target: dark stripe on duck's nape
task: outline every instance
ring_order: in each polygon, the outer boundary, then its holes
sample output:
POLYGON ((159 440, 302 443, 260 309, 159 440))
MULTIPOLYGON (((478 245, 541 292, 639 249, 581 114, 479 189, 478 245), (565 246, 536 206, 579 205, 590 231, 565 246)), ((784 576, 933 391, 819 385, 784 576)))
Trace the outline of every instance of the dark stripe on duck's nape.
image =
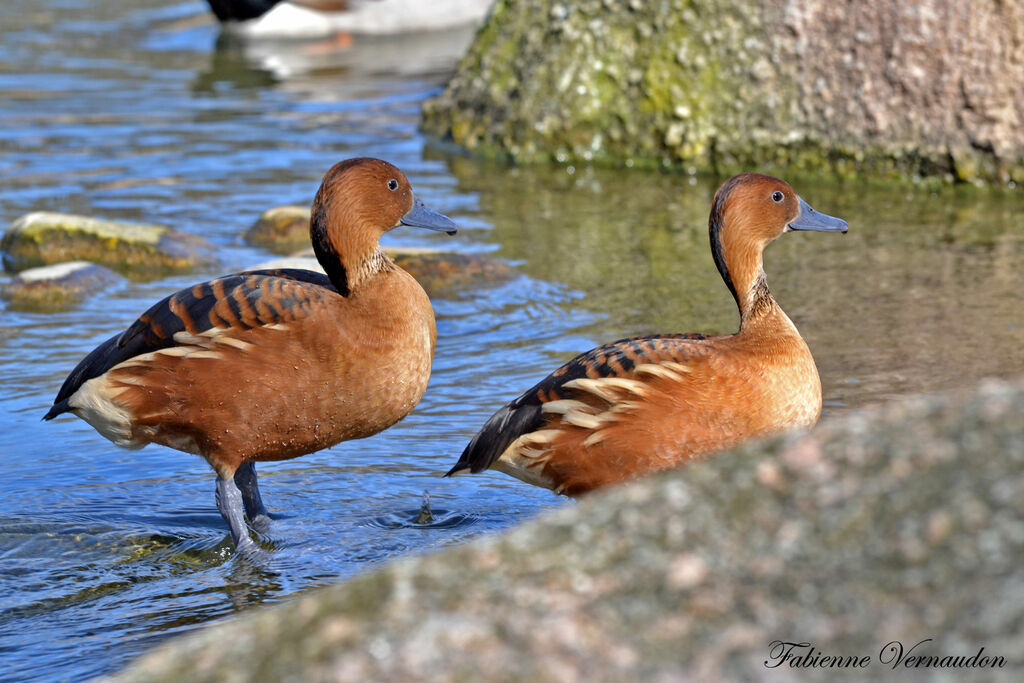
POLYGON ((714 197, 709 220, 709 233, 711 250, 716 265, 722 277, 739 307, 740 299, 736 290, 725 262, 721 238, 721 231, 723 227, 724 215, 724 209, 732 192, 741 181, 746 179, 746 174, 735 176, 727 181, 719 188, 714 197))
POLYGON ((342 296, 348 296, 350 292, 346 271, 337 252, 329 239, 327 227, 328 209, 319 192, 311 215, 310 230, 311 242, 317 259, 325 271, 333 285, 342 296))

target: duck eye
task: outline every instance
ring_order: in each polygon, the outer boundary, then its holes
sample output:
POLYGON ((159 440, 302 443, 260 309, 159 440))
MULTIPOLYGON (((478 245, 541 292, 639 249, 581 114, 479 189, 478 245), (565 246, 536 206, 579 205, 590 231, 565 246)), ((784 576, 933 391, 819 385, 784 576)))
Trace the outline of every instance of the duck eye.
POLYGON ((387 186, 389 190, 394 191, 398 189, 399 185, 398 181, 395 179, 391 179, 387 182, 387 186))
POLYGON ((784 194, 780 191, 777 190, 772 193, 771 198, 775 203, 781 203, 784 198, 784 194))

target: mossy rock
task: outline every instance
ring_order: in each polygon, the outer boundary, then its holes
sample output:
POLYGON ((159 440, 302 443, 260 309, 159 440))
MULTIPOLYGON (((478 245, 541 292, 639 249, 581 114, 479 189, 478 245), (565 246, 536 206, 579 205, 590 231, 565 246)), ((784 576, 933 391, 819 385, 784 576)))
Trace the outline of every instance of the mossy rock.
POLYGON ((124 278, 106 267, 85 261, 73 261, 23 270, 0 288, 0 293, 12 308, 29 311, 52 311, 72 308, 89 296, 121 282, 124 278))
POLYGON ((640 2, 633 0, 499 0, 444 92, 424 104, 424 129, 483 155, 525 162, 602 163, 676 168, 721 175, 759 169, 789 178, 826 174, 842 178, 932 178, 942 182, 1024 183, 1024 90, 1020 86, 1020 65, 1024 63, 1024 13, 1018 3, 924 0, 909 11, 897 0, 832 3, 821 0, 796 5, 750 0, 640 2))
POLYGON ((277 253, 289 253, 308 245, 310 241, 309 223, 311 210, 308 206, 285 205, 266 210, 244 234, 245 241, 263 247, 277 253))
POLYGON ((44 265, 80 260, 101 264, 136 279, 155 278, 169 273, 188 271, 212 262, 212 246, 201 238, 174 231, 164 226, 111 221, 77 215, 46 212, 37 212, 23 215, 12 223, 0 242, 5 269, 15 272, 44 265))

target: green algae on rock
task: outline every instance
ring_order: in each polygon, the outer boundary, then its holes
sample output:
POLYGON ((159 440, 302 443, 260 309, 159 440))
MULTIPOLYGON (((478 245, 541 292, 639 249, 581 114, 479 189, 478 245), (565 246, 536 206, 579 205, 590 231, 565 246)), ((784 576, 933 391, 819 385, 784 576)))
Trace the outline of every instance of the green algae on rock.
POLYGON ((265 210, 244 235, 245 240, 252 244, 264 247, 277 253, 289 253, 308 245, 310 241, 309 223, 311 210, 309 206, 286 205, 265 210))
POLYGON ((509 532, 447 551, 404 559, 285 604, 259 610, 162 646, 116 678, 123 681, 292 680, 835 680, 836 671, 826 668, 767 667, 772 641, 808 642, 824 654, 868 656, 863 680, 882 680, 894 670, 883 649, 894 640, 922 655, 1003 657, 1004 665, 981 670, 918 668, 910 678, 1018 681, 1024 623, 1023 580, 1019 560, 1024 550, 1024 382, 1024 378, 1009 382, 989 380, 972 390, 906 399, 818 425, 813 431, 757 443, 589 497, 509 532))
POLYGON ((84 261, 72 261, 23 270, 0 288, 0 295, 15 309, 33 311, 49 311, 67 309, 81 302, 86 297, 123 280, 120 275, 103 266, 84 261))
POLYGON ((136 278, 156 277, 169 272, 188 271, 211 261, 212 247, 202 238, 174 231, 164 226, 110 221, 90 217, 49 212, 34 212, 20 217, 12 223, 0 242, 5 269, 16 272, 28 268, 74 260, 92 261, 136 278))
POLYGON ((1024 88, 1019 73, 1024 60, 1024 8, 1017 3, 927 0, 909 5, 891 0, 839 3, 816 0, 799 4, 743 0, 703 3, 681 0, 645 3, 632 0, 581 0, 572 3, 543 0, 500 0, 443 93, 424 104, 424 129, 482 154, 525 162, 555 160, 672 167, 725 174, 754 169, 794 175, 826 173, 840 177, 931 177, 949 181, 1024 183, 1024 88))

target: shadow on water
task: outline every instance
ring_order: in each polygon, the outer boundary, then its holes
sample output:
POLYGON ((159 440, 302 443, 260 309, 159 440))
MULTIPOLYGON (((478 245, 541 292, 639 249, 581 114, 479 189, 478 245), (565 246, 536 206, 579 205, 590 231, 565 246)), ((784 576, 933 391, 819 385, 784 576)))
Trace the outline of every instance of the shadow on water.
POLYGON ((250 59, 245 51, 245 44, 222 34, 218 39, 208 67, 198 74, 192 84, 192 91, 198 93, 208 93, 227 86, 238 89, 263 89, 272 88, 281 82, 281 78, 270 68, 250 59))
MULTIPOLYGON (((161 639, 350 575, 402 554, 427 551, 511 526, 566 501, 498 474, 442 479, 469 438, 494 410, 575 353, 622 336, 658 332, 735 330, 739 319, 713 264, 707 244, 707 212, 717 181, 681 175, 607 169, 511 168, 472 161, 426 139, 417 131, 420 101, 437 90, 469 35, 401 39, 401 51, 384 41, 244 44, 222 40, 200 2, 81 0, 9 0, 0 6, 0 174, 5 182, 0 224, 43 209, 170 225, 215 243, 218 264, 204 272, 118 286, 69 311, 42 315, 0 308, 0 638, 0 666, 7 679, 81 679, 110 673, 161 639), (262 554, 253 561, 233 556, 214 501, 212 473, 202 460, 155 446, 140 452, 120 451, 79 420, 38 421, 67 373, 84 354, 168 292, 214 275, 243 269, 270 257, 239 237, 260 212, 272 205, 309 202, 325 169, 343 157, 377 155, 401 166, 427 203, 456 219, 464 229, 453 239, 394 231, 388 244, 486 252, 515 264, 515 278, 474 285, 437 299, 438 345, 430 388, 413 414, 386 432, 286 463, 260 465, 261 488, 274 521, 262 554)), ((796 183, 796 190, 817 209, 849 220, 849 235, 786 235, 766 252, 766 267, 773 292, 807 338, 820 368, 829 413, 849 412, 894 395, 930 391, 1024 371, 1017 292, 1024 267, 1024 200, 1020 191, 924 190, 796 183)))

